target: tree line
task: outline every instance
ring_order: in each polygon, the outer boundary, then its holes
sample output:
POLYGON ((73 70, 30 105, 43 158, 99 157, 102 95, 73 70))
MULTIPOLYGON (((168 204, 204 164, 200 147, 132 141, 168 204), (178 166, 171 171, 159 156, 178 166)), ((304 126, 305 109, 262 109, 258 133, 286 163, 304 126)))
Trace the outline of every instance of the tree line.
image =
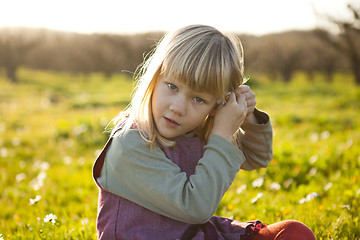
MULTIPOLYGON (((63 71, 78 73, 102 72, 109 77, 115 73, 123 72, 132 74, 161 37, 164 33, 154 32, 132 35, 104 34, 83 34, 55 31, 43 29, 3 28, 0 32, 0 68, 5 69, 7 78, 15 84, 18 80, 16 75, 17 69, 21 66, 36 69, 63 71)), ((311 80, 316 72, 327 74, 327 79, 331 80, 334 73, 338 71, 345 71, 353 73, 356 83, 360 85, 360 11, 351 5, 347 6, 353 16, 351 20, 343 21, 329 18, 329 22, 335 25, 340 31, 335 35, 324 29, 317 29, 306 31, 290 31, 259 36, 245 35, 239 35, 244 47, 245 55, 245 67, 247 73, 266 73, 273 79, 279 79, 289 82, 296 71, 304 71, 311 80)))

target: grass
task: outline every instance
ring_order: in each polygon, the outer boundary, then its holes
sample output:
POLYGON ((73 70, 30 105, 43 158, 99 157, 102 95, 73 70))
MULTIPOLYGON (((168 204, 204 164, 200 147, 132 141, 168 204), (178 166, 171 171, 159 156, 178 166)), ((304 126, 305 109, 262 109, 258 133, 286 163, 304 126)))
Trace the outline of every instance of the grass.
MULTIPOLYGON (((131 80, 123 75, 116 75, 110 79, 105 79, 102 74, 82 75, 22 69, 19 73, 20 84, 14 86, 6 81, 5 74, 0 72, 0 232, 2 239, 95 239, 95 224, 98 192, 90 174, 93 161, 107 139, 107 134, 103 132, 106 125, 129 101, 129 95, 133 86, 131 80), (55 223, 43 221, 51 212, 56 216, 55 223), (35 203, 30 205, 30 198, 35 203)), ((268 168, 249 172, 241 171, 220 204, 216 214, 244 221, 255 219, 268 223, 289 219, 296 219, 303 222, 311 228, 318 239, 360 239, 360 225, 359 221, 360 203, 360 88, 353 84, 350 77, 345 74, 339 74, 333 83, 327 83, 320 74, 314 82, 309 82, 299 73, 291 83, 273 82, 259 75, 249 83, 257 95, 258 108, 270 113, 274 130, 274 158, 268 168)))

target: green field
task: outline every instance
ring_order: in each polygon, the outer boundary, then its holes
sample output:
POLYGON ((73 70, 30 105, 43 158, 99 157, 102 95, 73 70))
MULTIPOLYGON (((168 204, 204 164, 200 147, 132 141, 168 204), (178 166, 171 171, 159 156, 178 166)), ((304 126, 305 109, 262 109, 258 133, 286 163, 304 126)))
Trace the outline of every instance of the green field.
MULTIPOLYGON (((94 159, 108 137, 103 129, 113 117, 128 104, 133 81, 123 75, 115 75, 110 79, 105 79, 101 74, 77 75, 21 69, 19 73, 19 85, 13 85, 6 81, 4 71, 0 73, 0 239, 95 239, 95 225, 98 191, 92 179, 91 170, 94 159), (50 214, 57 215, 55 219, 50 214)), ((249 82, 256 95, 258 108, 270 113, 274 129, 274 159, 268 168, 249 172, 241 171, 220 205, 216 214, 244 221, 255 219, 268 223, 289 219, 301 220, 312 229, 318 239, 360 239, 360 88, 354 85, 350 77, 344 74, 336 75, 333 83, 327 83, 319 74, 313 82, 308 82, 302 74, 297 74, 291 83, 286 84, 257 76, 249 82)))

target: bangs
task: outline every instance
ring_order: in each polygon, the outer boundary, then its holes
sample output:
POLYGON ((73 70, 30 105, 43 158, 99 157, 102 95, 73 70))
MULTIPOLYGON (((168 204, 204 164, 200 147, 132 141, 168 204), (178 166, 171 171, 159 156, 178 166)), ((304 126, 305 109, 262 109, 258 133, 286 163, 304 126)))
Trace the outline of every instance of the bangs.
MULTIPOLYGON (((242 51, 240 40, 224 36, 221 32, 214 32, 214 30, 201 32, 197 29, 193 32, 189 31, 188 35, 181 38, 175 38, 171 40, 162 63, 161 70, 161 75, 179 80, 196 91, 205 92, 216 96, 223 100, 228 92, 233 91, 243 83, 243 74, 242 51)), ((178 36, 183 36, 184 34, 178 34, 178 36)))

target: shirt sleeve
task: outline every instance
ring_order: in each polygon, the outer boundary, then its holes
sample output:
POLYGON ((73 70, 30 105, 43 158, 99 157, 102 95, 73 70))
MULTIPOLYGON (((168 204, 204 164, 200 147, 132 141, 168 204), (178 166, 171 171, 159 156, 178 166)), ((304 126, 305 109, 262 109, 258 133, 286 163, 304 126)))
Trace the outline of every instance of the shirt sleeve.
POLYGON ((273 150, 272 146, 273 140, 273 133, 271 124, 269 116, 264 112, 255 109, 254 114, 260 124, 253 124, 245 121, 241 127, 241 131, 238 132, 237 140, 237 144, 245 156, 246 160, 241 166, 241 169, 248 170, 248 171, 256 169, 263 167, 267 167, 273 156, 273 150))
POLYGON ((165 156, 164 152, 159 147, 154 150, 150 150, 150 146, 141 138, 137 130, 130 130, 123 135, 114 138, 107 152, 102 170, 101 175, 97 180, 100 185, 106 190, 136 203, 159 214, 181 221, 194 224, 207 222, 212 217, 216 210, 221 199, 231 184, 244 161, 245 157, 237 147, 219 136, 215 135, 211 135, 205 149, 204 155, 199 161, 196 167, 195 174, 187 177, 185 172, 181 172, 180 168, 165 156))

